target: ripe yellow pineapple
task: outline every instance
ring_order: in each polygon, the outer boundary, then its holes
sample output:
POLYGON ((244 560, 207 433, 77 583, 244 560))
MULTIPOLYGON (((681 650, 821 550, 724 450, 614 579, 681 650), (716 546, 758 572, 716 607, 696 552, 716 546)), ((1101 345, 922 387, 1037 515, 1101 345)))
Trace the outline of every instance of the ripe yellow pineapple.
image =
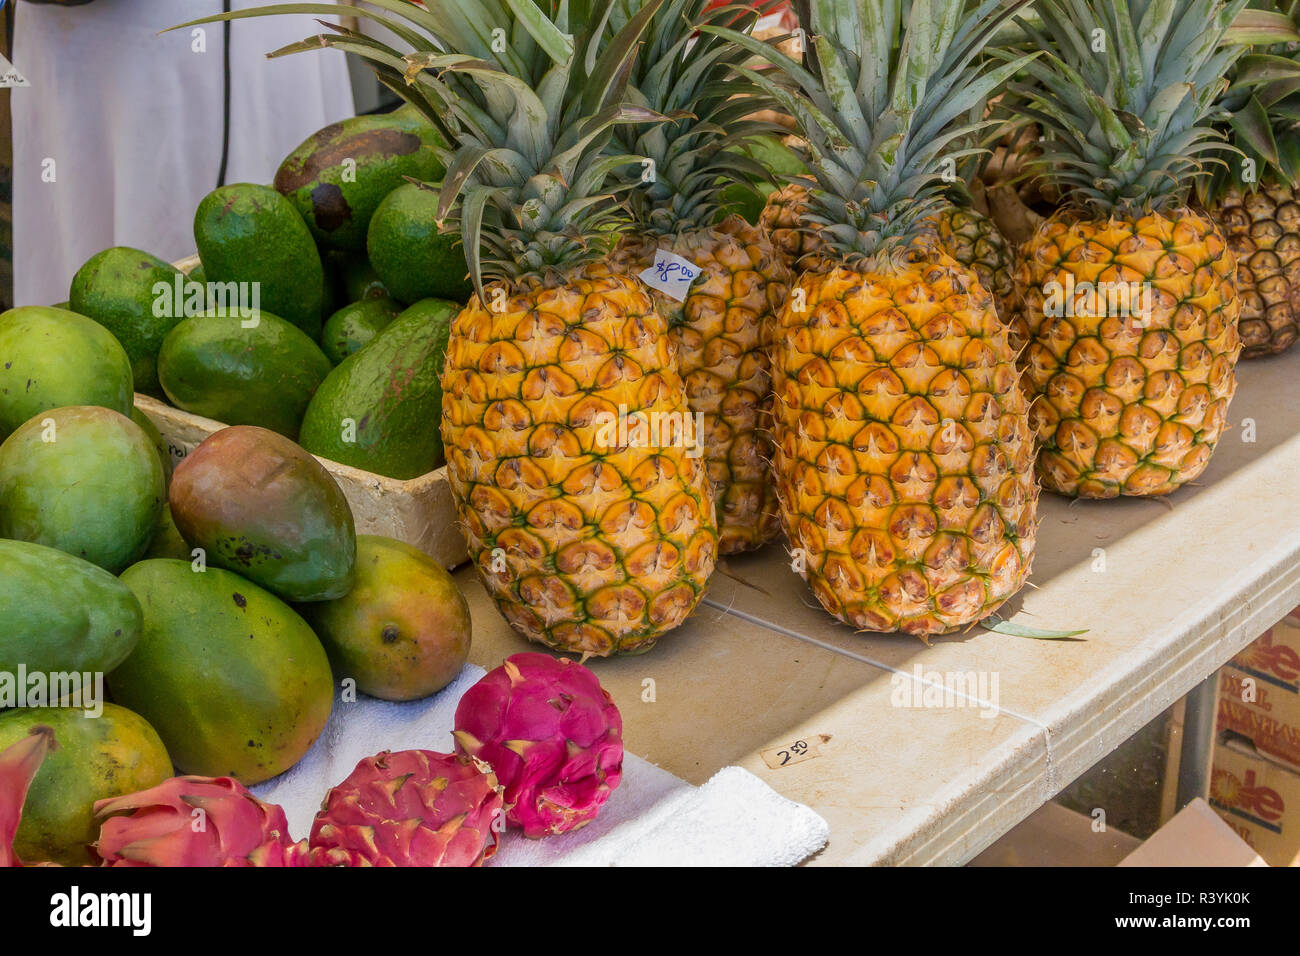
MULTIPOLYGON (((550 16, 530 0, 512 0, 508 6, 479 0, 429 0, 425 9, 404 4, 366 13, 415 47, 407 54, 349 34, 320 36, 311 45, 338 47, 366 58, 380 79, 442 130, 451 144, 437 213, 449 230, 459 230, 477 293, 452 322, 443 377, 442 429, 450 484, 472 560, 499 610, 520 634, 561 651, 601 656, 645 651, 693 611, 713 569, 719 543, 705 460, 693 453, 690 411, 667 322, 640 281, 604 266, 631 223, 610 173, 628 159, 608 154, 614 126, 662 118, 626 101, 626 78, 640 38, 662 0, 646 0, 605 46, 597 32, 607 24, 584 19, 589 10, 561 4, 550 16), (499 30, 511 40, 503 49, 492 36, 499 30)), ((234 16, 269 15, 277 10, 258 8, 234 16)))
MULTIPOLYGON (((705 462, 691 451, 687 400, 666 321, 638 279, 599 267, 629 224, 625 212, 608 199, 610 125, 652 118, 648 111, 622 104, 629 60, 658 3, 646 3, 587 69, 584 52, 596 43, 587 23, 553 23, 527 0, 514 0, 514 22, 499 23, 513 40, 492 71, 463 55, 494 62, 491 46, 476 34, 452 43, 457 55, 425 55, 418 65, 470 83, 438 82, 448 101, 487 110, 494 123, 467 121, 440 196, 440 210, 456 210, 475 283, 485 273, 491 280, 452 323, 444 373, 443 433, 449 478, 474 564, 501 611, 517 632, 556 649, 600 656, 644 651, 694 610, 714 565, 719 540, 705 462)), ((472 21, 493 24, 494 10, 473 3, 472 21)))
POLYGON ((805 258, 815 253, 822 243, 815 231, 808 229, 804 218, 808 200, 808 187, 798 182, 791 182, 784 185, 769 196, 762 211, 759 224, 766 232, 788 270, 795 274, 802 269, 805 258))
POLYGON ((1229 72, 1229 85, 1218 103, 1226 119, 1219 124, 1232 148, 1216 151, 1209 175, 1197 178, 1198 199, 1219 224, 1237 261, 1237 286, 1241 301, 1240 332, 1243 360, 1285 352, 1300 336, 1300 134, 1295 123, 1300 95, 1295 89, 1300 67, 1297 45, 1300 35, 1292 18, 1281 10, 1250 9, 1252 39, 1259 45, 1229 72))
MULTIPOLYGON (((753 27, 757 14, 726 10, 704 11, 708 0, 670 0, 655 15, 629 81, 633 100, 673 119, 672 123, 622 128, 616 133, 617 147, 625 154, 645 157, 653 165, 632 164, 629 198, 634 228, 609 263, 614 270, 636 275, 653 266, 660 249, 682 257, 702 270, 682 301, 652 290, 657 309, 668 321, 690 409, 702 416, 704 452, 718 513, 720 554, 755 549, 780 532, 769 469, 771 388, 770 364, 763 336, 764 324, 787 293, 788 276, 764 231, 734 214, 717 223, 722 192, 731 183, 749 184, 764 172, 736 148, 771 126, 745 117, 754 109, 752 98, 740 97, 733 66, 748 54, 716 35, 696 33, 701 23, 724 22, 735 28, 753 27)), ((631 5, 617 3, 611 23, 619 26, 631 5)))
POLYGON ((1035 5, 1043 26, 1035 38, 1052 53, 1028 67, 1037 82, 1029 97, 1046 136, 1043 153, 1034 163, 1045 179, 1068 191, 1066 206, 1041 224, 1021 249, 1017 277, 1020 315, 1032 339, 1020 358, 1040 446, 1037 468, 1044 487, 1063 494, 1090 498, 1166 494, 1202 473, 1224 428, 1240 347, 1234 258, 1214 220, 1186 206, 1188 185, 1199 168, 1192 155, 1218 134, 1205 122, 1225 71, 1241 49, 1217 45, 1244 0, 1175 0, 1159 9, 1149 0, 1079 0, 1073 7, 1046 0, 1035 5), (1138 23, 1168 31, 1170 41, 1150 51, 1138 23), (1112 40, 1101 53, 1091 52, 1088 39, 1099 26, 1112 40))
MULTIPOLYGON (((973 270, 986 290, 992 294, 998 314, 1006 321, 1011 321, 1015 263, 1013 246, 1001 233, 992 219, 971 206, 945 202, 930 219, 942 247, 956 261, 973 270)), ((809 228, 806 218, 808 206, 808 186, 792 181, 769 196, 759 223, 767 230, 777 251, 793 272, 816 265, 817 254, 824 244, 817 230, 809 228)), ((1012 347, 1018 351, 1026 339, 1022 327, 1012 326, 1012 347)))
POLYGON ((1242 358, 1247 359, 1280 353, 1291 347, 1300 335, 1300 185, 1272 178, 1251 192, 1234 186, 1226 189, 1211 211, 1224 231, 1229 246, 1237 260, 1237 284, 1242 304, 1239 328, 1243 345, 1242 358))
POLYGON ((989 69, 976 60, 988 33, 1011 9, 991 0, 965 10, 963 0, 813 0, 803 29, 816 43, 811 68, 768 55, 797 84, 799 95, 768 83, 809 143, 813 178, 803 217, 825 240, 814 268, 803 272, 775 321, 773 347, 775 459, 781 517, 795 563, 826 610, 859 629, 933 635, 984 619, 1024 584, 1034 552, 1037 498, 1028 415, 1006 331, 977 275, 941 249, 927 220, 942 207, 943 144, 969 130, 956 125, 1016 68, 1016 63, 989 69), (889 57, 857 57, 860 42, 889 57))

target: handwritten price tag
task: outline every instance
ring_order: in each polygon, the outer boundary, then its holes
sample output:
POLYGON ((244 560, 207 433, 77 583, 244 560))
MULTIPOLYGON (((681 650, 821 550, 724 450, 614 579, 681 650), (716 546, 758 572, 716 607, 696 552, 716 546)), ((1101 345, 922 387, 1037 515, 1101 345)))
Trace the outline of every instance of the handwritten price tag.
MULTIPOLYGON (((0 54, 0 88, 29 87, 30 83, 4 56, 0 54)), ((3 0, 0 0, 0 10, 4 5, 3 0)))
POLYGON ((673 253, 661 249, 657 250, 654 265, 640 273, 640 278, 648 285, 678 301, 684 301, 694 280, 700 276, 702 271, 698 266, 686 259, 673 253))
POLYGON ((777 769, 820 756, 820 747, 832 738, 827 734, 818 734, 793 741, 785 745, 760 752, 760 756, 770 768, 777 769))

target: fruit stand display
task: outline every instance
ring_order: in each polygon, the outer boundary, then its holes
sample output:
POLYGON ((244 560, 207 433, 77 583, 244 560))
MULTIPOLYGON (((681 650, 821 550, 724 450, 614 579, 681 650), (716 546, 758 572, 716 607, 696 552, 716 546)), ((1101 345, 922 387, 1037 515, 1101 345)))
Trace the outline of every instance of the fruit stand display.
MULTIPOLYGON (((802 862, 952 865, 968 861, 1163 710, 1187 694, 1188 726, 1211 720, 1217 669, 1300 602, 1300 383, 1293 354, 1300 290, 1292 273, 1295 85, 1293 12, 1239 0, 856 0, 754 8, 694 0, 620 0, 604 5, 383 0, 353 13, 386 29, 383 41, 344 25, 273 55, 333 47, 362 59, 405 105, 322 128, 284 159, 271 184, 221 184, 194 211, 195 257, 173 264, 123 245, 96 254, 72 277, 68 302, 0 314, 0 863, 125 866, 473 866, 496 861, 802 862), (1114 39, 1099 51, 1089 39, 1100 22, 1114 39)), ((1208 736, 1184 752, 1187 800, 1208 786, 1208 736)), ((272 5, 195 23, 284 14, 272 5)))

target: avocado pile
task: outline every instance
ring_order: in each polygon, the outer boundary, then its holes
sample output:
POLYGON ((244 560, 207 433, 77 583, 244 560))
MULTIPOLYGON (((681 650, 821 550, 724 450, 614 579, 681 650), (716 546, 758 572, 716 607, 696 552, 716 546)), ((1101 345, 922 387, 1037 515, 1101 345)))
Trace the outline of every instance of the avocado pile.
POLYGON ((361 117, 325 128, 286 158, 273 187, 245 183, 220 188, 202 200, 194 221, 201 264, 189 277, 147 252, 118 246, 96 254, 76 273, 65 307, 26 306, 0 314, 0 752, 39 725, 53 728, 56 744, 30 788, 14 848, 21 860, 80 865, 94 862, 94 801, 151 788, 174 773, 232 776, 249 786, 284 772, 302 758, 324 729, 337 691, 403 701, 424 697, 451 683, 469 656, 469 607, 450 575, 430 557, 399 541, 357 533, 343 490, 313 454, 394 478, 414 478, 441 465, 439 379, 451 320, 468 294, 461 249, 428 226, 429 191, 405 180, 438 181, 433 130, 402 110, 386 117, 361 117), (134 404, 140 392, 224 424, 176 465, 155 425, 134 404))
POLYGON ((465 259, 458 237, 439 234, 434 222, 443 143, 435 129, 408 106, 386 115, 355 117, 326 127, 309 137, 284 160, 270 185, 245 183, 222 186, 201 199, 193 221, 199 265, 187 276, 147 251, 117 246, 91 256, 73 278, 67 308, 100 324, 124 348, 136 390, 225 425, 252 425, 276 431, 323 458, 403 481, 431 472, 444 463, 438 428, 441 402, 440 376, 451 319, 471 294, 465 259))

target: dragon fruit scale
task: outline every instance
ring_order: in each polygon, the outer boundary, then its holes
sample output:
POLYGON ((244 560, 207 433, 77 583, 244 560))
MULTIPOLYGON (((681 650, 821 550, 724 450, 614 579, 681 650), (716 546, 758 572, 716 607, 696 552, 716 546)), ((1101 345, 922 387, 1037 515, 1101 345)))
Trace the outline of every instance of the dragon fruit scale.
POLYGON ((462 695, 455 717, 454 734, 458 750, 489 763, 504 787, 508 822, 522 827, 525 835, 534 838, 571 831, 593 820, 620 781, 623 755, 621 714, 591 670, 571 660, 536 652, 512 655, 462 695))
POLYGON ((504 829, 502 791, 489 765, 468 757, 422 750, 386 751, 361 761, 346 779, 331 789, 314 821, 309 841, 311 866, 478 866, 496 850, 498 832, 504 829))
POLYGON ((181 776, 171 778, 148 790, 95 802, 95 814, 104 818, 96 848, 106 866, 207 867, 295 867, 307 865, 306 841, 294 843, 289 835, 287 819, 281 806, 262 802, 237 781, 228 777, 181 776))

